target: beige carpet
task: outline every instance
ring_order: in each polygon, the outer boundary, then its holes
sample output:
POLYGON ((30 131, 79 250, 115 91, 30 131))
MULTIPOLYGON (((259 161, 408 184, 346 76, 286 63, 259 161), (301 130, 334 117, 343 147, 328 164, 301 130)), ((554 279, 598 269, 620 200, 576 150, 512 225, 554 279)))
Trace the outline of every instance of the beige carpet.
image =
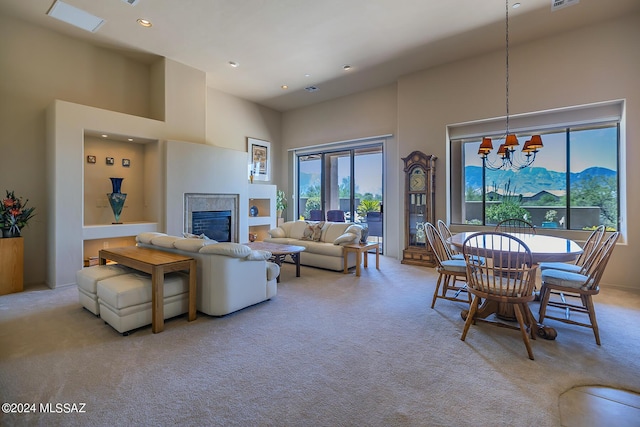
POLYGON ((370 266, 360 277, 302 267, 302 277, 296 279, 292 265, 285 265, 278 295, 272 300, 222 318, 201 315, 191 324, 183 316, 167 322, 163 333, 154 335, 148 326, 125 338, 78 305, 75 286, 54 290, 34 290, 0 297, 0 402, 45 403, 85 403, 85 413, 0 414, 0 425, 86 426, 135 425, 316 426, 560 426, 559 395, 575 386, 597 385, 640 391, 640 295, 608 288, 595 298, 603 346, 597 347, 590 330, 554 322, 559 334, 556 341, 537 340, 532 343, 536 361, 529 360, 518 332, 479 323, 471 329, 465 343, 460 340, 463 323, 459 314, 465 304, 439 300, 434 310, 429 308, 436 278, 433 269, 401 265, 397 260, 383 258, 380 272, 370 266))

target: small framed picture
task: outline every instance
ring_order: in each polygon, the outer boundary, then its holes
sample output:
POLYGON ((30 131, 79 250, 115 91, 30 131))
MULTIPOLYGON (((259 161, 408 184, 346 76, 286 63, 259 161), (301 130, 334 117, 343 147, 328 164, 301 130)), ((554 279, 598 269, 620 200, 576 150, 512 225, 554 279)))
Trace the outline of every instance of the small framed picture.
POLYGON ((130 167, 130 159, 126 159, 124 157, 122 160, 122 166, 125 167, 130 167))
POLYGON ((92 155, 88 155, 87 158, 87 163, 96 163, 96 156, 92 155))
POLYGON ((251 180, 268 181, 270 180, 271 152, 270 142, 247 137, 248 151, 248 175, 251 180))
POLYGON ((106 164, 109 165, 114 165, 114 158, 112 157, 106 157, 106 164))

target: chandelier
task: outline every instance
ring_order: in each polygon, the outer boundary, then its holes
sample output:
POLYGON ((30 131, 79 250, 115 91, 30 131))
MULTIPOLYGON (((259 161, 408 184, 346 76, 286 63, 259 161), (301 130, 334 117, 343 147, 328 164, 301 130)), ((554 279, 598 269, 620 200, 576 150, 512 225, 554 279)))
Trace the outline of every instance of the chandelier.
POLYGON ((500 144, 496 156, 493 160, 489 159, 489 155, 493 148, 492 140, 489 136, 483 138, 478 151, 478 155, 482 158, 484 167, 492 170, 509 169, 518 170, 523 169, 534 163, 537 152, 544 146, 540 135, 533 135, 530 140, 525 142, 520 153, 515 150, 519 143, 515 133, 510 133, 509 126, 509 2, 506 0, 506 82, 505 86, 506 90, 506 130, 503 138, 504 142, 500 144))

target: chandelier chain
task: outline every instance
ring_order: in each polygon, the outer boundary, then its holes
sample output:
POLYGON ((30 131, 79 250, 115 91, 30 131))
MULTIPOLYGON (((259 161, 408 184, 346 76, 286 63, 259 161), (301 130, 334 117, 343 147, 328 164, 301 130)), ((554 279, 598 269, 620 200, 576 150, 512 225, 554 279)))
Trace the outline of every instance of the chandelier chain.
POLYGON ((506 0, 506 30, 505 35, 506 55, 506 81, 505 85, 506 99, 506 134, 509 135, 509 12, 509 4, 508 0, 506 0))

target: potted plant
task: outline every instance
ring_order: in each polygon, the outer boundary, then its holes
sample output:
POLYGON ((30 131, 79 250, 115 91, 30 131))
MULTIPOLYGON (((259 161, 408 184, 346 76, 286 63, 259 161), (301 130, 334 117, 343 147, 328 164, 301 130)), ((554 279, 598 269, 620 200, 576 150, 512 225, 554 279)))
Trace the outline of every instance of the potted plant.
POLYGON ((278 218, 282 217, 282 214, 283 210, 287 208, 287 200, 285 192, 282 190, 277 190, 276 199, 276 206, 277 214, 278 218))
POLYGON ((20 235, 21 229, 25 227, 34 214, 35 207, 26 207, 28 200, 24 201, 24 203, 21 197, 16 197, 14 191, 6 191, 6 196, 0 205, 0 226, 2 229, 2 237, 19 237, 20 235))

